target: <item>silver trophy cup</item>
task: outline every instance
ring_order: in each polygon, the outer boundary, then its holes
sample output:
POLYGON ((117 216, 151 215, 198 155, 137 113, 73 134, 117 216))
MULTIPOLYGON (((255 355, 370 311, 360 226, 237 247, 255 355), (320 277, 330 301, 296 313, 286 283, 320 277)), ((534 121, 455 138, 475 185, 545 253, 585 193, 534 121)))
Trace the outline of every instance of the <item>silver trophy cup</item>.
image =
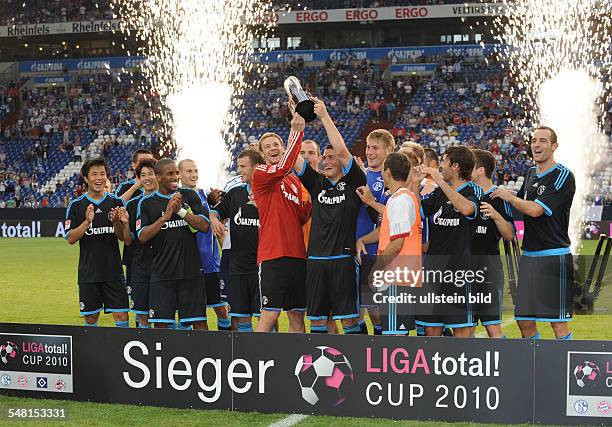
POLYGON ((290 102, 289 103, 292 110, 297 111, 305 120, 305 122, 312 122, 317 117, 314 111, 314 102, 311 100, 309 95, 303 90, 299 81, 295 76, 289 76, 284 83, 284 87, 289 97, 290 102))

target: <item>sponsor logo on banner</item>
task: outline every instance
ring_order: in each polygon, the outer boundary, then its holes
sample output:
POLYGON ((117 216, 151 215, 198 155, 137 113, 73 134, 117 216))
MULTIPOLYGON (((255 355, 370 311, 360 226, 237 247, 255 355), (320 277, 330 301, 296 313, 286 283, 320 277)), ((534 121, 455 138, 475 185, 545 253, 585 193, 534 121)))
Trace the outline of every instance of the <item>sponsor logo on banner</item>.
POLYGON ((10 385, 11 383, 11 377, 7 374, 2 374, 4 375, 0 376, 0 385, 6 387, 10 385))
POLYGON ((294 373, 298 380, 302 397, 307 402, 312 405, 322 404, 325 405, 337 406, 345 401, 347 394, 347 390, 352 384, 354 377, 353 370, 347 358, 336 348, 324 346, 318 346, 315 351, 303 355, 298 359, 294 373))
POLYGON ((0 26, 0 37, 44 36, 52 34, 75 34, 97 32, 103 32, 120 31, 122 28, 122 22, 118 20, 92 20, 88 21, 62 22, 54 23, 28 24, 5 26, 0 26))
POLYGON ((17 357, 17 345, 12 341, 8 340, 0 345, 0 360, 3 364, 7 364, 11 361, 15 360, 17 357))
POLYGON ((585 361, 578 364, 574 369, 574 377, 578 386, 582 388, 593 388, 601 379, 601 375, 599 367, 594 363, 590 361, 585 361))
POLYGON ((19 25, 3 27, 7 29, 1 33, 4 34, 9 37, 15 37, 32 36, 47 35, 51 33, 52 24, 26 24, 24 25, 19 25))
POLYGON ((569 351, 567 355, 567 388, 566 415, 597 417, 605 416, 612 417, 609 400, 612 400, 612 352, 579 352, 569 351))
POLYGON ((609 415, 612 410, 612 406, 609 400, 603 400, 599 402, 598 401, 597 408, 598 412, 603 415, 609 415))
POLYGON ((584 400, 578 400, 574 405, 575 411, 580 414, 584 414, 588 409, 588 403, 584 400))
POLYGON ((28 223, 23 223, 16 221, 4 221, 0 226, 0 233, 3 238, 28 238, 41 237, 41 221, 32 221, 28 223))
POLYGON ((70 227, 70 220, 38 220, 30 221, 7 220, 3 221, 0 221, 0 237, 5 238, 29 238, 52 237, 65 237, 66 232, 65 231, 67 226, 70 227))
POLYGON ((506 6, 488 3, 486 4, 442 5, 385 7, 373 8, 358 8, 315 10, 296 10, 292 11, 278 10, 264 15, 258 20, 258 24, 274 24, 278 25, 291 24, 337 22, 355 22, 391 20, 406 20, 436 18, 445 18, 479 16, 491 16, 503 14, 506 6))
MULTIPOLYGON (((450 55, 472 57, 480 57, 495 51, 495 47, 502 49, 503 45, 479 45, 468 44, 464 45, 451 45, 391 47, 385 48, 339 49, 304 50, 282 51, 276 51, 264 53, 255 53, 252 57, 253 61, 263 63, 289 62, 295 60, 301 59, 305 62, 324 62, 329 59, 333 60, 356 59, 382 60, 395 57, 400 60, 412 60, 431 55, 450 55)), ((429 71, 435 70, 436 64, 424 64, 429 71)), ((405 64, 394 64, 394 67, 411 67, 405 64)), ((414 65, 422 69, 423 63, 414 65)))
POLYGON ((89 70, 104 70, 113 69, 136 68, 146 59, 139 56, 137 57, 115 57, 93 58, 55 60, 23 61, 19 63, 19 69, 20 73, 42 73, 70 71, 89 70))
POLYGON ((48 381, 47 377, 38 377, 37 376, 36 381, 37 388, 42 388, 46 389, 48 386, 48 381))
POLYGON ((13 389, 24 389, 55 392, 60 391, 55 387, 49 387, 49 383, 54 384, 60 375, 66 381, 61 389, 62 392, 72 392, 72 337, 59 335, 13 334, 0 333, 0 356, 0 379, 13 374, 12 378, 16 378, 16 382, 8 381, 8 383, 3 382, 3 387, 13 389))

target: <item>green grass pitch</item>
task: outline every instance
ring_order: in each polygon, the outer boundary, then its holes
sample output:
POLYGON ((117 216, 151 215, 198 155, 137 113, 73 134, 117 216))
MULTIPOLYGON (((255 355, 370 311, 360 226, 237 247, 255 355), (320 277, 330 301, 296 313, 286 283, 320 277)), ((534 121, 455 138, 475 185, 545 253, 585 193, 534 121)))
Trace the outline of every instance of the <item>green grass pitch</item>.
MULTIPOLYGON (((0 322, 82 325, 82 320, 78 314, 78 300, 77 277, 78 245, 70 246, 62 239, 45 238, 41 239, 0 239, 0 253, 2 257, 0 264, 0 322)), ((61 425, 152 425, 150 420, 155 420, 154 425, 173 426, 178 422, 182 425, 230 426, 237 425, 263 426, 285 418, 285 414, 248 414, 222 411, 184 410, 160 408, 15 398, 0 396, 0 424, 4 424, 7 407, 67 407, 70 417, 61 425)), ((575 339, 612 339, 612 330, 610 326, 610 307, 604 306, 594 315, 576 316, 571 326, 575 339)), ((375 420, 311 416, 299 422, 299 426, 348 426, 363 425, 424 426, 433 424, 429 422, 375 420)), ((521 335, 508 312, 503 330, 509 338, 517 338, 521 335)), ((581 254, 593 254, 597 241, 585 241, 581 254)), ((612 300, 608 274, 605 281, 605 286, 600 300, 612 300)), ((540 328, 543 338, 553 338, 550 327, 544 324, 540 328)), ((109 326, 113 324, 112 317, 101 315, 100 326, 109 326)), ((286 317, 281 319, 281 330, 286 330, 286 317)), ((209 310, 209 319, 214 319, 214 312, 209 310)), ((467 424, 447 424, 452 426, 472 425, 467 424)), ((214 330, 216 321, 209 323, 214 330)), ((448 423, 435 423, 441 426, 448 423)), ((480 328, 477 334, 483 334, 480 328)), ((42 422, 44 426, 50 422, 42 422)))

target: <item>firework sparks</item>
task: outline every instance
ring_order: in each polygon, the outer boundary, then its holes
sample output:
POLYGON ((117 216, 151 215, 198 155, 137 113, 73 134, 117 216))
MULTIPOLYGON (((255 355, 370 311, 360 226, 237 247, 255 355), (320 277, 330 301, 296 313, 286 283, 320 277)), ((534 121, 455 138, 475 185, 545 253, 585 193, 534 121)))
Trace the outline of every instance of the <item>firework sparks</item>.
POLYGON ((606 113, 603 99, 610 90, 610 85, 604 77, 605 65, 611 62, 610 42, 611 15, 612 7, 608 1, 584 0, 503 0, 506 13, 495 17, 490 32, 499 36, 504 46, 496 52, 507 65, 518 90, 511 90, 511 96, 526 114, 513 120, 513 126, 527 137, 534 126, 547 125, 556 130, 559 140, 559 148, 556 154, 556 160, 570 168, 576 177, 576 191, 572 207, 569 230, 574 253, 579 241, 586 218, 585 213, 587 198, 594 189, 592 179, 598 168, 607 164, 605 147, 607 140, 602 131, 606 113))
POLYGON ((159 96, 162 106, 152 112, 161 124, 160 134, 172 136, 180 159, 191 158, 199 165, 201 187, 219 184, 229 160, 229 149, 230 138, 237 128, 242 97, 246 89, 245 76, 259 66, 252 62, 253 38, 268 29, 255 25, 261 17, 270 10, 268 2, 244 0, 221 1, 201 0, 115 0, 113 10, 123 21, 123 30, 125 37, 142 41, 137 54, 146 57, 140 68, 146 81, 141 89, 144 94, 152 92, 159 96))

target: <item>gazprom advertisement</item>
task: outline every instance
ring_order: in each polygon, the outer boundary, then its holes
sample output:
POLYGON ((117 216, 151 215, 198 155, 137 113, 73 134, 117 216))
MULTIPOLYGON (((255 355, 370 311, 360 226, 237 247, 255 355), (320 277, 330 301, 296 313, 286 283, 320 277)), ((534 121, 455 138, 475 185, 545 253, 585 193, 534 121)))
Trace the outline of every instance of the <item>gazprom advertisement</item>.
POLYGON ((101 70, 110 69, 119 69, 123 68, 128 69, 135 68, 143 62, 146 58, 139 56, 131 56, 127 57, 107 57, 87 58, 60 60, 48 60, 28 61, 20 62, 19 67, 20 73, 44 73, 70 71, 101 70))
MULTIPOLYGON (((328 60, 360 59, 379 60, 395 58, 399 61, 412 60, 425 56, 438 55, 445 55, 468 56, 472 57, 488 55, 494 52, 495 45, 448 45, 380 48, 348 49, 302 50, 278 51, 253 54, 254 62, 271 63, 290 62, 301 58, 306 62, 324 62, 328 60)), ((146 58, 139 56, 131 56, 129 57, 106 57, 57 60, 52 59, 48 60, 28 61, 20 62, 19 67, 20 73, 55 73, 67 71, 99 70, 112 69, 128 69, 137 68, 146 58)))
POLYGON ((471 44, 469 45, 448 45, 426 46, 402 47, 346 49, 302 50, 280 51, 276 51, 258 54, 254 54, 254 58, 256 62, 266 63, 289 62, 302 58, 305 62, 324 62, 328 60, 360 59, 379 60, 397 58, 399 61, 419 58, 425 56, 435 55, 478 56, 488 55, 494 52, 494 45, 487 45, 471 44))

